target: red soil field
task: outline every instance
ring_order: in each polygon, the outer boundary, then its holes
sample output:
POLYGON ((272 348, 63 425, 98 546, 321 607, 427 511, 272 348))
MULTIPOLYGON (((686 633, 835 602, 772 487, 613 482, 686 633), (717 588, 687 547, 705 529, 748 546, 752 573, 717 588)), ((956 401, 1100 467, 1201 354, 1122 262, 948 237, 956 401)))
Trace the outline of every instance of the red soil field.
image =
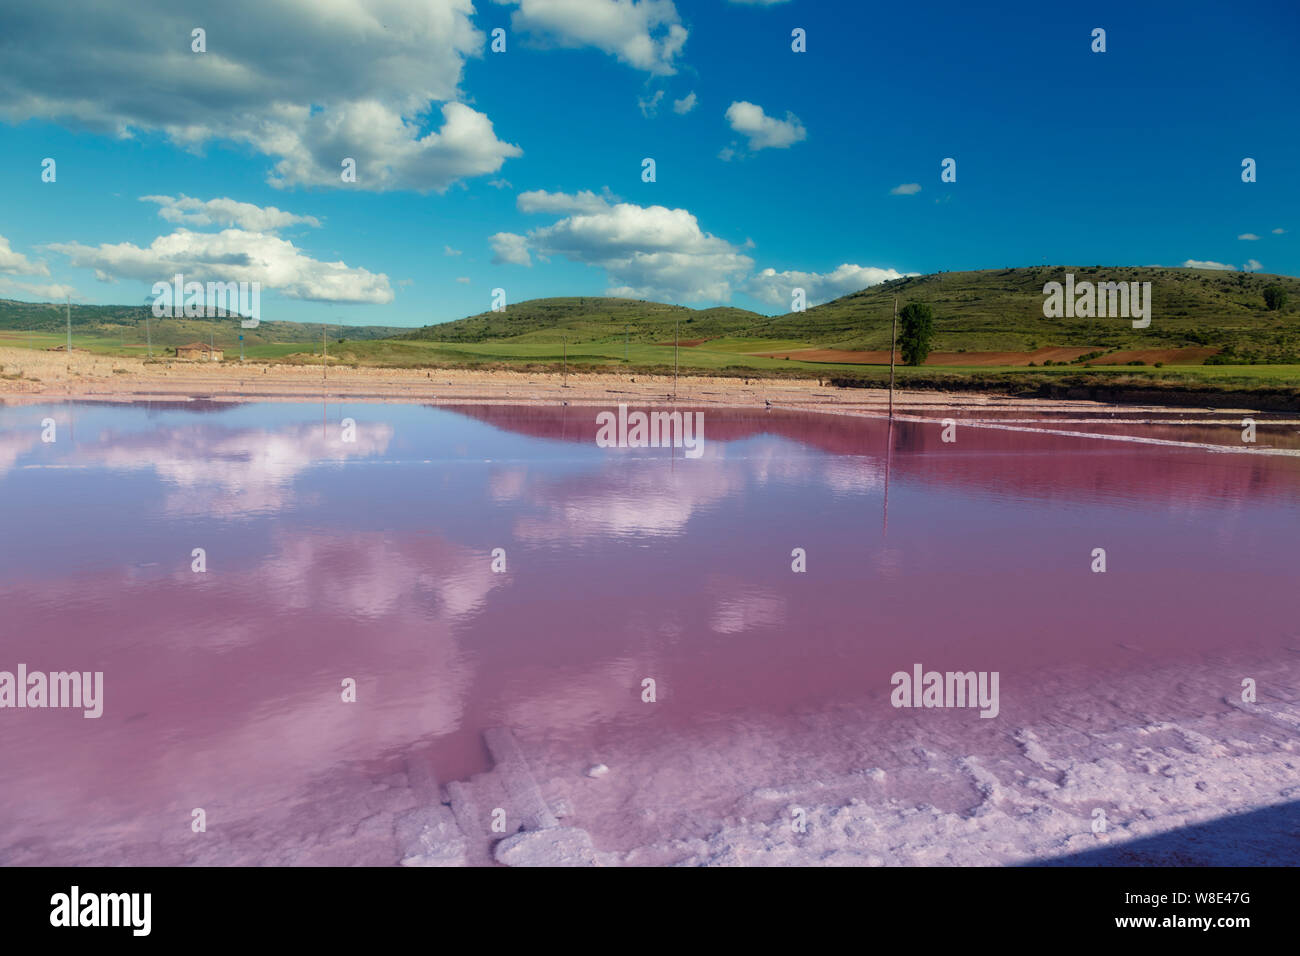
MULTIPOLYGON (((1042 365, 1045 361, 1070 362, 1099 349, 1087 347, 1046 347, 1030 352, 999 351, 961 352, 931 352, 924 364, 928 366, 971 366, 978 367, 1042 365)), ((1206 358, 1217 353, 1220 349, 1207 347, 1127 350, 1113 352, 1083 364, 1116 365, 1141 360, 1149 365, 1159 361, 1165 364, 1200 364, 1206 358)), ((800 349, 755 354, 764 357, 826 363, 889 365, 889 353, 883 350, 800 349)), ((901 365, 901 354, 897 360, 901 365)))
MULTIPOLYGON (((1045 361, 1070 361, 1098 349, 1086 347, 1048 347, 1029 352, 999 351, 965 352, 932 352, 924 364, 934 366, 1026 366, 1031 362, 1041 364, 1045 361)), ((787 358, 794 360, 848 364, 889 364, 889 353, 883 350, 800 349, 756 354, 762 357, 787 358)), ((901 354, 896 360, 902 364, 901 354)))
POLYGON ((1143 361, 1150 365, 1159 362, 1166 364, 1201 364, 1205 358, 1218 353, 1221 349, 1209 347, 1187 347, 1181 348, 1126 350, 1110 353, 1102 357, 1083 363, 1089 365, 1111 365, 1124 364, 1134 361, 1143 361))

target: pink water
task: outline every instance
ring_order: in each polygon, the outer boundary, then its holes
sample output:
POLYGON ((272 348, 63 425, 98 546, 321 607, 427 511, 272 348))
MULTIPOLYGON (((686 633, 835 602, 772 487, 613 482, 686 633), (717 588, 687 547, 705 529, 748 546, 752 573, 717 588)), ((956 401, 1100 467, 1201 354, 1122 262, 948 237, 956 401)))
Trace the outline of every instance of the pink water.
MULTIPOLYGON (((260 843, 324 841, 401 802, 383 795, 413 748, 430 753, 444 782, 487 769, 482 729, 510 725, 547 766, 581 769, 607 751, 627 761, 706 735, 768 737, 810 716, 849 713, 868 739, 912 741, 929 726, 969 754, 1008 750, 1014 729, 1055 720, 1063 699, 1097 703, 1086 716, 1089 732, 1118 728, 1140 708, 1143 720, 1188 721, 1221 709, 1251 666, 1286 676, 1267 691, 1286 704, 1297 699, 1297 530, 1300 526, 1300 468, 1294 424, 1259 423, 1259 447, 1243 453, 1237 426, 1187 423, 959 425, 956 443, 943 443, 939 422, 861 420, 846 416, 705 409, 705 454, 596 447, 595 408, 188 404, 167 406, 71 404, 0 409, 0 669, 103 671, 104 716, 85 720, 79 711, 0 709, 0 863, 265 861, 252 853, 186 850, 192 808, 203 807, 214 830, 235 822, 260 843), (1000 672, 1000 714, 920 713, 889 706, 890 675, 920 662, 926 669, 1000 672), (1065 437, 1044 428, 1158 438, 1187 446, 1065 437), (1096 547, 1107 549, 1107 573, 1089 570, 1096 547), (806 549, 807 573, 791 572, 793 548, 806 549), (657 702, 641 701, 643 678, 657 681, 657 702), (191 571, 192 549, 206 550, 206 573, 191 571), (58 423, 56 442, 40 441, 44 418, 58 423), (343 679, 356 680, 357 702, 341 701, 343 679), (343 418, 356 420, 356 442, 341 441, 343 418), (493 573, 492 549, 505 548, 506 572, 493 573), (1171 672, 1200 675, 1195 686, 1164 679, 1171 672), (1129 681, 1141 694, 1108 691, 1129 681)), ((718 798, 704 765, 696 778, 680 771, 657 798, 684 807, 718 798)), ((843 771, 863 754, 830 748, 803 768, 792 755, 784 777, 843 771)))

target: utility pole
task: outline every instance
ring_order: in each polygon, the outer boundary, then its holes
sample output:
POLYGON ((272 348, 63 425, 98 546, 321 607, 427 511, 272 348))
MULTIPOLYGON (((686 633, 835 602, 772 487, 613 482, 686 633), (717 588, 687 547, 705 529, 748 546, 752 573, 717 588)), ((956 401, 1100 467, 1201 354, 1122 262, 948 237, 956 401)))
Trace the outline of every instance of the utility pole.
POLYGON ((323 368, 322 381, 325 382, 327 378, 327 326, 322 323, 322 348, 323 368))
POLYGON ((680 320, 675 320, 674 367, 674 381, 673 400, 675 401, 677 397, 678 364, 679 344, 679 328, 680 320))
POLYGON ((628 360, 628 345, 630 329, 630 325, 625 325, 625 362, 629 361, 628 360))
POLYGON ((70 295, 68 295, 66 302, 67 334, 67 345, 66 350, 69 356, 72 350, 72 339, 70 315, 70 295))
POLYGON ((898 298, 896 294, 894 298, 894 307, 893 324, 891 336, 890 365, 889 404, 889 417, 892 422, 893 408, 895 365, 895 355, 898 309, 898 298))
POLYGON ((562 380, 562 387, 567 388, 567 336, 562 336, 563 353, 562 380))
POLYGON ((210 329, 210 344, 209 361, 215 361, 215 333, 214 329, 210 329))

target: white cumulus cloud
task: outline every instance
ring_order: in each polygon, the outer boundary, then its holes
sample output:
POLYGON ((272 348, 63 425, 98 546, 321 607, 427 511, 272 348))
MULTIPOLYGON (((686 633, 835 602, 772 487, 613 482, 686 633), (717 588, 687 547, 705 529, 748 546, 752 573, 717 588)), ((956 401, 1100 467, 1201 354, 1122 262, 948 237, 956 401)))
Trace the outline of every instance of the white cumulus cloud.
POLYGON ((697 104, 697 97, 695 92, 691 91, 687 96, 681 99, 674 100, 673 105, 674 112, 680 115, 686 114, 692 111, 697 104))
POLYGON ((789 309, 792 301, 792 289, 803 288, 809 305, 815 305, 878 284, 918 273, 901 273, 891 268, 885 269, 844 263, 829 273, 794 271, 777 272, 773 267, 762 270, 749 281, 746 291, 757 300, 774 307, 789 309))
POLYGON ((444 190, 459 179, 496 172, 520 148, 497 138, 488 117, 464 104, 460 87, 465 59, 483 55, 485 36, 472 24, 473 0, 300 0, 135 0, 128 4, 105 4, 92 0, 64 0, 33 17, 23 5, 0 5, 0 117, 14 124, 35 118, 125 138, 141 132, 159 132, 188 149, 223 140, 249 146, 275 161, 269 181, 278 186, 314 185, 365 190, 444 190), (340 164, 345 156, 358 160, 357 183, 342 182, 340 164), (191 30, 206 29, 207 52, 191 52, 191 30))
POLYGON ((489 117, 459 102, 446 103, 441 107, 443 126, 421 135, 419 124, 380 102, 367 101, 331 112, 314 113, 306 106, 283 111, 281 121, 258 132, 257 144, 264 152, 284 157, 276 164, 268 181, 276 187, 353 185, 364 190, 381 191, 407 189, 442 192, 461 179, 497 172, 506 159, 523 155, 520 147, 497 139, 489 117), (356 184, 341 182, 343 158, 356 160, 356 184))
POLYGON ((157 203, 160 207, 159 215, 165 220, 176 224, 201 227, 210 225, 233 226, 255 232, 272 232, 298 223, 320 228, 321 222, 315 217, 292 214, 273 207, 263 207, 227 198, 201 200, 183 195, 178 197, 164 196, 142 196, 141 201, 157 203))
POLYGON ((1236 271, 1234 266, 1213 261, 1188 259, 1182 263, 1182 268, 1228 271, 1236 271))
POLYGON ((514 264, 526 266, 531 266, 531 260, 528 248, 528 242, 526 236, 505 232, 499 232, 488 238, 494 253, 492 262, 496 264, 514 264))
POLYGON ((735 101, 726 109, 725 116, 733 131, 746 137, 750 149, 755 151, 767 148, 786 148, 805 139, 807 134, 802 122, 792 112, 787 112, 784 120, 768 116, 760 106, 746 101, 735 101))
POLYGON ((913 195, 920 192, 922 188, 919 183, 907 183, 895 187, 890 190, 890 195, 913 195))
POLYGON ((201 233, 182 228, 168 235, 156 237, 146 248, 128 242, 90 246, 75 242, 49 244, 46 248, 67 256, 75 268, 93 268, 102 279, 128 278, 147 282, 170 281, 176 273, 184 274, 187 281, 259 282, 264 289, 275 290, 290 298, 324 302, 385 304, 393 300, 393 292, 387 276, 337 262, 321 262, 306 255, 291 242, 280 237, 233 228, 214 233, 201 233))
POLYGON ((553 214, 586 213, 600 212, 608 208, 612 197, 606 188, 603 195, 599 195, 589 190, 584 190, 574 194, 537 190, 522 192, 517 198, 517 208, 523 213, 549 213, 553 214))
POLYGON ((734 285, 752 270, 753 260, 728 241, 704 232, 693 214, 684 209, 618 203, 602 210, 571 215, 552 225, 529 232, 528 245, 540 255, 558 256, 604 269, 611 284, 606 294, 638 298, 682 301, 729 300, 734 285))
POLYGON ((591 47, 613 56, 623 63, 656 75, 670 75, 676 72, 675 60, 689 36, 671 0, 501 0, 506 4, 519 7, 510 20, 514 29, 559 46, 572 48, 591 47))
POLYGON ((64 300, 69 297, 76 299, 80 298, 76 289, 70 285, 54 283, 44 284, 22 282, 8 279, 0 278, 0 293, 10 293, 42 299, 64 300))
POLYGON ((22 254, 12 250, 9 239, 0 235, 0 273, 16 275, 49 275, 48 267, 44 263, 34 262, 22 254))

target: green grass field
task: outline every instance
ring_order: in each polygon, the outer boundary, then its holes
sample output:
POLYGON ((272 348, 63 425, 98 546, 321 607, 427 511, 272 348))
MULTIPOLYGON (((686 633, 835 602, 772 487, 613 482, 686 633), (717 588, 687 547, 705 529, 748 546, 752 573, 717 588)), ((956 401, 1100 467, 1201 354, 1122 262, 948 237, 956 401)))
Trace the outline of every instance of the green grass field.
MULTIPOLYGON (((973 382, 1044 381, 1140 381, 1154 384, 1258 386, 1300 388, 1300 364, 1250 364, 1245 365, 1095 366, 1064 365, 1044 367, 1006 366, 896 366, 898 382, 952 383, 965 379, 973 382)), ((329 363, 368 367, 419 368, 444 367, 480 367, 561 368, 566 360, 564 344, 531 341, 481 342, 476 343, 385 339, 329 344, 329 363)), ((888 366, 787 360, 749 354, 741 350, 778 351, 809 346, 796 340, 726 338, 678 350, 679 368, 684 372, 770 377, 825 379, 839 377, 883 382, 888 380, 888 366)), ((630 373, 671 371, 674 363, 674 346, 616 341, 573 344, 567 350, 567 364, 573 370, 622 370, 630 373)), ((321 348, 300 342, 251 344, 245 348, 246 361, 320 364, 321 348)), ((96 354, 147 358, 147 348, 139 343, 123 343, 108 335, 73 335, 73 346, 96 354)), ((0 331, 0 345, 41 349, 64 345, 67 336, 41 332, 27 334, 0 331)), ((226 351, 226 362, 238 361, 238 347, 226 351)), ((166 358, 163 347, 154 346, 154 358, 166 358)))
MULTIPOLYGON (((412 330, 330 326, 328 348, 330 363, 366 367, 422 368, 455 367, 624 371, 628 373, 680 371, 746 377, 794 377, 853 384, 884 384, 889 366, 776 358, 763 354, 814 348, 852 351, 889 349, 894 301, 928 303, 936 315, 932 352, 1029 352, 1041 348, 1087 348, 1090 354, 1158 350, 1166 365, 1112 364, 898 366, 896 379, 905 386, 1002 389, 1130 387, 1270 392, 1285 396, 1300 388, 1300 281, 1292 277, 1182 269, 1042 267, 928 275, 894 280, 797 313, 771 317, 729 307, 696 310, 677 305, 602 297, 549 298, 510 304, 506 309, 412 330), (1042 284, 1061 279, 1067 270, 1083 280, 1151 281, 1152 324, 1138 331, 1124 318, 1045 319, 1042 284), (1266 285, 1282 285, 1291 300, 1280 310, 1268 311, 1262 297, 1266 285), (1220 364, 1197 364, 1207 352, 1220 364), (1197 354, 1171 351, 1198 347, 1197 354)), ((73 306, 73 347, 104 355, 146 357, 146 309, 141 307, 73 306)), ((245 334, 244 355, 249 362, 321 363, 320 325, 265 321, 245 334)), ((37 348, 62 346, 66 337, 62 307, 0 300, 0 345, 37 348)), ((214 340, 229 362, 239 360, 238 325, 229 319, 167 319, 149 324, 155 358, 165 358, 176 345, 214 340)))

